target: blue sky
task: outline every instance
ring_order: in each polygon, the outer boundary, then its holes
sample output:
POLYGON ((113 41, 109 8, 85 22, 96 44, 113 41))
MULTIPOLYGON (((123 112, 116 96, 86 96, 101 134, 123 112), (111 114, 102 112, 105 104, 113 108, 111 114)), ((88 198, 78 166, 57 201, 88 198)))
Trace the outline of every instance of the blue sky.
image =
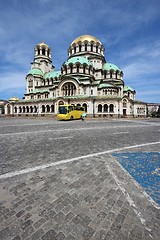
POLYGON ((136 90, 136 99, 142 101, 160 103, 160 7, 160 0, 154 0, 83 0, 79 1, 75 0, 6 0, 0 2, 0 99, 4 99, 8 100, 10 97, 15 96, 22 98, 25 92, 25 77, 30 69, 30 64, 33 60, 34 54, 34 46, 42 41, 48 44, 52 50, 52 60, 56 70, 60 69, 62 64, 67 58, 67 50, 72 41, 80 35, 88 34, 96 37, 104 44, 106 61, 117 65, 124 73, 124 78, 125 84, 130 86, 136 90))

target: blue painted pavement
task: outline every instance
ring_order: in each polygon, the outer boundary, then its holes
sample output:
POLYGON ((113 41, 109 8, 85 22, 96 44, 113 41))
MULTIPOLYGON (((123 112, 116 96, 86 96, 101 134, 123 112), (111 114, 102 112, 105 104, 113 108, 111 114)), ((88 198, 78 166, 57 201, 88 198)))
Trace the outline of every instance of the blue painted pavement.
POLYGON ((124 153, 118 153, 112 154, 121 164, 129 173, 145 190, 152 198, 156 202, 160 205, 160 152, 128 152, 124 153))

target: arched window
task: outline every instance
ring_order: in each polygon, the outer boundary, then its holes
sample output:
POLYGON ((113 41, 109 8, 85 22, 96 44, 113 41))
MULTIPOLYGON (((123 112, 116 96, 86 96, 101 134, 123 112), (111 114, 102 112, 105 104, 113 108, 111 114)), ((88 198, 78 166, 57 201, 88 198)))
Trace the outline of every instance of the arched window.
POLYGON ((74 53, 76 53, 76 45, 74 48, 74 53))
POLYGON ((107 73, 106 75, 106 71, 104 71, 104 79, 106 79, 107 73))
POLYGON ((98 53, 98 46, 96 46, 96 53, 98 53))
POLYGON ((26 112, 29 113, 29 106, 26 107, 26 112))
POLYGON ((80 66, 78 64, 77 66, 77 73, 79 73, 79 70, 80 66))
POLYGON ((23 113, 25 113, 25 107, 23 105, 23 113))
POLYGON ((20 105, 19 109, 19 113, 22 113, 22 109, 20 105))
POLYGON ((40 49, 38 47, 38 55, 40 55, 40 49))
POLYGON ((79 52, 81 52, 81 48, 82 48, 80 44, 79 46, 79 52))
POLYGON ((114 105, 112 104, 110 104, 109 108, 109 112, 114 112, 114 105))
POLYGON ((87 51, 87 44, 85 44, 85 51, 87 51))
POLYGON ((91 72, 91 67, 89 67, 89 76, 91 72))
POLYGON ((67 68, 68 67, 64 66, 65 74, 67 74, 67 68))
POLYGON ((85 75, 86 71, 86 67, 87 66, 83 65, 83 72, 85 75))
POLYGON ((112 78, 112 71, 110 71, 110 78, 112 78))
POLYGON ((85 102, 82 106, 84 107, 85 111, 86 113, 87 111, 87 104, 85 102))
POLYGON ((42 105, 42 113, 46 112, 45 111, 45 107, 46 106, 42 105))
POLYGON ((108 112, 108 105, 106 104, 104 104, 104 112, 108 112))
POLYGON ((118 79, 118 71, 116 71, 116 79, 118 79))
POLYGON ((70 68, 70 73, 73 73, 73 65, 71 63, 70 68))
POLYGON ((93 52, 93 44, 91 44, 91 52, 93 52))
POLYGON ((78 103, 77 106, 81 106, 82 105, 78 103))
POLYGON ((14 110, 15 113, 17 113, 17 107, 15 107, 14 110))
POLYGON ((64 97, 65 96, 71 96, 75 95, 76 91, 76 88, 74 84, 72 83, 66 83, 63 87, 62 89, 64 97))
POLYGON ((42 55, 45 55, 45 49, 43 47, 42 51, 42 55))
POLYGON ((123 107, 125 107, 126 109, 127 105, 127 102, 124 98, 123 103, 123 107))
POLYGON ((100 103, 98 106, 98 112, 102 112, 102 105, 100 103))

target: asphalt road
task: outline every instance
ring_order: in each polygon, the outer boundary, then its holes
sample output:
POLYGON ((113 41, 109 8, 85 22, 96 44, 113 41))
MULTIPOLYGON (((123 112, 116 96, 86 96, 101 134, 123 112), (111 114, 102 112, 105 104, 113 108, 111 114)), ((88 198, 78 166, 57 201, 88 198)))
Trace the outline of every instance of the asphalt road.
MULTIPOLYGON (((30 240, 61 240, 114 240, 158 240, 160 233, 160 207, 131 176, 121 165, 112 154, 116 154, 125 153, 119 156, 128 158, 136 156, 141 164, 142 169, 145 169, 144 162, 139 158, 146 156, 148 166, 152 165, 152 155, 155 159, 160 155, 150 153, 160 151, 160 119, 119 119, 115 120, 95 119, 87 119, 83 122, 79 120, 67 122, 49 118, 0 118, 0 239, 15 240, 21 240, 25 239, 30 240), (146 151, 146 155, 141 153, 146 151)), ((133 172, 138 171, 139 168, 134 161, 134 167, 133 172)), ((156 185, 156 194, 159 194, 157 190, 158 189, 156 185)))

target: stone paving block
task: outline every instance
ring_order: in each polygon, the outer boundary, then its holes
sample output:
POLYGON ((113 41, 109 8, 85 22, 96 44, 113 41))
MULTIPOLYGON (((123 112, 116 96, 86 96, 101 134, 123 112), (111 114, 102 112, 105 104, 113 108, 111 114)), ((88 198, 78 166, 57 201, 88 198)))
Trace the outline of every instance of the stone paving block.
POLYGON ((96 234, 95 233, 91 239, 94 240, 104 240, 106 235, 106 230, 105 232, 102 228, 101 230, 97 231, 96 234))
POLYGON ((57 233, 52 229, 50 229, 47 233, 42 236, 42 240, 56 240, 56 237, 57 233))
POLYGON ((94 229, 88 226, 89 227, 85 228, 84 233, 83 231, 82 235, 85 240, 91 239, 91 238, 93 235, 95 231, 94 229))
POLYGON ((56 240, 64 240, 65 239, 65 235, 61 232, 59 232, 56 237, 56 240))
POLYGON ((46 219, 44 218, 39 219, 36 223, 35 221, 34 226, 36 228, 38 228, 46 222, 46 219))
POLYGON ((32 225, 33 221, 29 219, 29 220, 26 221, 21 224, 20 227, 24 230, 30 226, 32 225))
POLYGON ((21 235, 21 238, 24 239, 25 239, 34 233, 34 230, 32 226, 29 226, 29 227, 25 229, 21 235))
POLYGON ((11 240, 21 240, 21 237, 18 235, 11 240))
POLYGON ((30 238, 33 240, 35 240, 39 239, 44 235, 44 231, 41 229, 40 229, 34 233, 30 238))

